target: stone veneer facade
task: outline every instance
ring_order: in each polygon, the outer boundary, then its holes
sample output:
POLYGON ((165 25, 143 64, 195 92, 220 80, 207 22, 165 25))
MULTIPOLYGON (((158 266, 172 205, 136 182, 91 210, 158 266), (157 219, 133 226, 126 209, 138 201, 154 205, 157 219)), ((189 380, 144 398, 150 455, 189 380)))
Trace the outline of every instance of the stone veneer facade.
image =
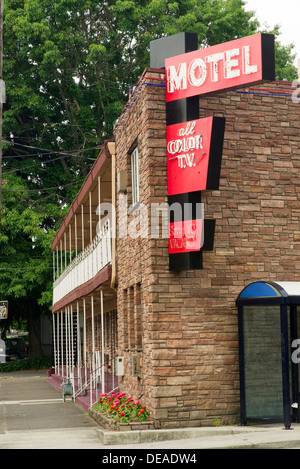
POLYGON ((258 87, 275 90, 267 94, 242 94, 231 91, 200 99, 200 117, 215 116, 226 117, 224 146, 219 190, 202 192, 206 218, 216 218, 216 228, 213 252, 203 252, 203 270, 171 272, 168 267, 168 240, 161 238, 120 238, 120 230, 134 222, 135 214, 126 215, 120 200, 126 196, 131 204, 130 151, 138 145, 140 178, 140 201, 150 210, 150 204, 167 202, 166 130, 165 109, 165 88, 160 86, 161 71, 148 69, 144 75, 155 79, 143 78, 115 128, 116 156, 116 172, 127 171, 127 192, 117 192, 118 235, 117 240, 118 354, 125 358, 125 376, 119 379, 120 388, 135 398, 140 397, 151 413, 157 427, 177 427, 210 425, 217 419, 225 423, 236 422, 239 418, 239 368, 237 311, 235 301, 239 293, 247 284, 257 280, 300 280, 300 187, 299 182, 300 160, 300 104, 292 103, 290 82, 278 82, 258 87), (281 94, 286 89, 286 97, 273 96, 269 94, 281 94))

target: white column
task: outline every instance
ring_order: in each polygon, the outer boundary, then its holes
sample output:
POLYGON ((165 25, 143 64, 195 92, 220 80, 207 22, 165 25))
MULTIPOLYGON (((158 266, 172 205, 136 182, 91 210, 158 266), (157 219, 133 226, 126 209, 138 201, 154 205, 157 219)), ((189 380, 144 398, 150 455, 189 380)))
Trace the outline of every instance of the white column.
POLYGON ((94 364, 95 348, 95 335, 94 318, 94 307, 93 294, 91 297, 91 311, 92 329, 92 350, 93 362, 94 364))
POLYGON ((72 260, 72 247, 71 232, 71 223, 69 226, 69 241, 70 257, 70 264, 72 260))
POLYGON ((62 240, 60 240, 60 247, 61 255, 60 253, 61 263, 61 274, 63 272, 63 268, 62 253, 62 240))
POLYGON ((84 297, 83 300, 83 336, 84 334, 83 340, 84 344, 83 345, 84 349, 83 352, 85 371, 85 383, 87 380, 87 360, 86 341, 86 301, 84 297))
POLYGON ((63 334, 64 330, 63 325, 63 320, 64 314, 62 310, 60 314, 61 316, 61 368, 62 370, 61 374, 63 378, 64 376, 64 357, 63 340, 63 334))
POLYGON ((91 196, 91 192, 89 192, 89 204, 90 220, 90 242, 92 242, 92 209, 91 196))
POLYGON ((106 392, 105 391, 105 384, 104 365, 104 322, 103 303, 103 291, 102 288, 100 293, 101 307, 101 360, 102 382, 102 393, 106 392))
POLYGON ((82 393, 81 380, 81 342, 80 323, 79 303, 77 300, 77 302, 77 348, 77 367, 78 385, 78 389, 80 385, 80 389, 82 393))
POLYGON ((67 307, 65 307, 65 340, 66 358, 66 376, 69 377, 69 363, 68 346, 68 335, 69 337, 68 330, 68 316, 67 307))
POLYGON ((56 250, 57 265, 57 277, 59 277, 59 260, 58 251, 58 247, 57 245, 56 250))
POLYGON ((58 311, 56 314, 56 330, 57 328, 56 337, 56 341, 57 359, 57 369, 56 374, 59 374, 60 364, 60 341, 59 332, 60 334, 59 327, 59 320, 60 316, 58 311))
POLYGON ((55 263, 55 253, 53 250, 53 281, 55 281, 55 266, 56 268, 55 263))
POLYGON ((82 251, 83 251, 85 247, 84 244, 84 209, 82 204, 81 206, 81 210, 82 226, 82 251))
POLYGON ((78 252, 77 243, 77 216, 75 213, 75 254, 77 257, 77 250, 78 252))
POLYGON ((57 374, 57 353, 56 336, 55 320, 55 316, 53 312, 52 314, 53 322, 53 340, 54 356, 55 374, 57 374))
POLYGON ((64 243, 65 259, 65 269, 67 266, 67 254, 66 239, 66 233, 64 233, 64 243))
POLYGON ((100 231, 101 212, 100 208, 101 202, 101 195, 100 180, 100 176, 98 176, 98 221, 99 223, 98 227, 100 231))
POLYGON ((74 344, 73 325, 73 306, 71 303, 70 310, 70 346, 71 360, 71 364, 72 372, 74 372, 74 344))

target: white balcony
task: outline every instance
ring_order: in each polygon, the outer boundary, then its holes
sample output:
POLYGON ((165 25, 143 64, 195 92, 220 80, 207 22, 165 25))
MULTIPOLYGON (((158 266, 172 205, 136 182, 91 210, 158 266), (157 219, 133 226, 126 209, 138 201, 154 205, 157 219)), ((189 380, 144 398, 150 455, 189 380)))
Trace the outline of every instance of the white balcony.
POLYGON ((111 233, 110 220, 108 219, 102 226, 100 231, 89 245, 73 259, 73 261, 65 268, 61 274, 55 281, 53 287, 53 304, 57 303, 68 294, 90 280, 107 265, 111 263, 112 259, 111 238, 111 233))

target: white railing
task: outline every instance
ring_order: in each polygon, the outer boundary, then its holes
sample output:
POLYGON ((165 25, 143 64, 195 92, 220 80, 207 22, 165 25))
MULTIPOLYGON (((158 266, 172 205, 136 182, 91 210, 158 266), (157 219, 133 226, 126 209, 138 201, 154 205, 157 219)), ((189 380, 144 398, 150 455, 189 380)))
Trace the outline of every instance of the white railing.
POLYGON ((111 236, 110 221, 108 219, 91 243, 79 254, 73 260, 64 270, 61 274, 55 281, 53 287, 53 304, 56 303, 69 293, 81 285, 92 279, 98 272, 111 262, 112 258, 111 251, 111 236))

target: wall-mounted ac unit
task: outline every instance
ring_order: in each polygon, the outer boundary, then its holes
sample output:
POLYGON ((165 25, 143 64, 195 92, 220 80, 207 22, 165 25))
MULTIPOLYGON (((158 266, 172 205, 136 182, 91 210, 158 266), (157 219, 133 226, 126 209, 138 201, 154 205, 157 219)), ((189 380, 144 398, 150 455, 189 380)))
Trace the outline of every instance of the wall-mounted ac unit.
POLYGON ((138 355, 131 355, 130 358, 130 362, 131 376, 136 376, 141 377, 141 370, 142 360, 140 356, 138 355))
POLYGON ((115 360, 115 372, 116 376, 124 376, 124 357, 118 356, 115 360))
POLYGON ((127 172, 123 170, 124 171, 119 171, 117 174, 117 188, 118 192, 126 192, 127 190, 127 172))

